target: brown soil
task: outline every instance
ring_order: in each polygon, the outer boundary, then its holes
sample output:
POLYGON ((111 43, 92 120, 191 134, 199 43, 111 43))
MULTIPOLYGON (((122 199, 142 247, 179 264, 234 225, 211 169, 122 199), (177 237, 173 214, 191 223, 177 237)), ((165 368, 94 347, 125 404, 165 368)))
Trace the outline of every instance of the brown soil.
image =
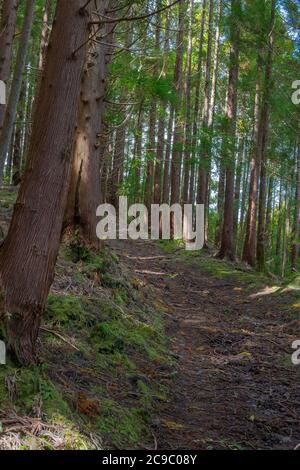
POLYGON ((300 366, 291 366, 292 341, 300 338, 299 321, 291 322, 291 318, 284 309, 291 301, 289 292, 278 296, 262 288, 250 293, 248 285, 218 278, 201 271, 196 265, 190 266, 171 255, 167 255, 153 242, 117 242, 114 247, 123 261, 133 269, 138 277, 152 286, 156 297, 167 305, 167 327, 171 340, 172 351, 178 358, 178 368, 175 378, 169 380, 171 395, 168 403, 160 405, 157 411, 157 418, 153 424, 153 433, 157 441, 158 449, 294 449, 300 442, 299 420, 300 416, 300 366))

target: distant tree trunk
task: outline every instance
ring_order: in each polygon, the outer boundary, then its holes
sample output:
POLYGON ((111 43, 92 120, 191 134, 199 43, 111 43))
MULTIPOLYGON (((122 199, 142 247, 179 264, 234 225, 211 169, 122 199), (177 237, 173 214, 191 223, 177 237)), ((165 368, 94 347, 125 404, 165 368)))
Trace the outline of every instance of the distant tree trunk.
POLYGON ((143 129, 143 125, 144 113, 142 108, 143 104, 142 102, 138 115, 137 126, 135 138, 134 151, 133 167, 134 171, 133 180, 134 178, 134 188, 133 192, 134 196, 134 200, 137 204, 140 200, 141 190, 140 184, 141 174, 140 168, 141 166, 142 150, 143 129))
MULTIPOLYGON (((249 160, 246 156, 248 152, 248 146, 246 142, 245 151, 245 163, 243 171, 242 197, 241 202, 241 208, 240 227, 240 231, 241 235, 240 239, 243 240, 245 236, 245 225, 246 205, 246 201, 248 197, 249 187, 249 181, 250 165, 249 160)), ((241 245, 240 255, 242 258, 243 245, 242 243, 241 245)), ((248 140, 246 137, 246 141, 248 142, 248 140)))
POLYGON ((205 209, 205 246, 207 241, 208 219, 208 187, 209 183, 208 176, 210 172, 210 159, 211 153, 210 149, 211 141, 211 136, 210 134, 212 126, 212 110, 210 109, 211 103, 211 73, 212 51, 213 31, 214 9, 214 0, 210 0, 209 16, 208 23, 208 43, 207 47, 206 70, 204 92, 204 106, 203 115, 202 132, 198 181, 198 187, 197 204, 203 204, 205 209))
POLYGON ((219 164, 219 175, 218 184, 217 207, 217 214, 218 214, 216 230, 215 241, 216 246, 219 247, 221 242, 222 234, 222 219, 224 207, 225 184, 225 166, 223 160, 221 160, 219 164))
POLYGON ((298 140, 296 164, 297 170, 296 174, 297 176, 296 186, 295 203, 294 225, 293 230, 293 234, 292 257, 292 270, 297 272, 298 266, 299 249, 300 237, 300 119, 299 122, 299 131, 298 140))
POLYGON ((20 96, 20 100, 18 112, 17 117, 17 121, 15 124, 15 135, 13 149, 13 161, 12 182, 14 186, 18 186, 21 181, 21 164, 22 158, 23 138, 23 134, 22 129, 24 117, 24 111, 23 100, 25 100, 26 92, 26 82, 23 81, 20 96))
MULTIPOLYGON (((175 119, 174 136, 172 152, 171 171, 171 203, 172 205, 180 202, 180 186, 181 164, 181 160, 184 138, 184 127, 183 125, 180 111, 180 107, 182 103, 183 81, 183 64, 184 42, 184 23, 186 6, 184 1, 180 0, 179 3, 178 29, 176 45, 176 59, 174 73, 173 89, 177 97, 177 104, 175 112, 175 119)), ((171 222, 171 228, 173 231, 173 215, 172 213, 171 222)))
POLYGON ((169 118, 167 134, 167 140, 166 145, 164 165, 163 186, 163 194, 162 201, 168 204, 170 201, 170 163, 172 144, 173 131, 174 121, 174 109, 171 104, 169 112, 169 118))
POLYGON ((224 156, 225 158, 226 178, 224 210, 224 220, 220 251, 217 256, 222 259, 227 258, 233 260, 235 257, 235 252, 233 240, 233 226, 234 204, 234 160, 234 156, 237 108, 237 90, 239 71, 239 44, 240 36, 239 23, 234 20, 235 16, 239 14, 241 7, 241 0, 231 0, 231 25, 230 30, 231 43, 230 60, 229 75, 228 92, 226 108, 226 127, 225 131, 230 142, 230 150, 227 143, 224 156))
POLYGON ((106 203, 107 191, 108 172, 109 166, 110 157, 109 152, 110 134, 110 130, 105 118, 102 123, 100 137, 100 145, 99 149, 100 163, 100 204, 106 203))
POLYGON ((51 29, 50 25, 51 9, 51 0, 46 0, 46 1, 43 12, 43 25, 41 35, 40 43, 39 62, 39 71, 43 71, 44 69, 45 63, 48 44, 50 36, 51 29))
POLYGON ((22 85, 22 74, 25 66, 33 19, 35 3, 36 0, 26 0, 26 8, 22 32, 16 60, 16 66, 15 70, 9 98, 5 114, 2 132, 0 138, 0 184, 1 184, 6 156, 8 151, 12 136, 14 123, 17 111, 17 108, 22 85))
MULTIPOLYGON (((123 181, 123 177, 125 156, 126 136, 127 132, 127 127, 126 110, 122 105, 121 118, 121 122, 118 126, 115 133, 115 138, 113 156, 111 172, 109 180, 110 182, 110 197, 109 201, 114 207, 118 206, 119 189, 123 181)), ((132 40, 132 35, 133 31, 130 26, 126 29, 124 44, 125 42, 125 48, 130 49, 131 44, 132 40)), ((126 101, 127 90, 123 89, 121 93, 120 100, 121 102, 126 101)))
POLYGON ((121 123, 116 130, 115 141, 113 156, 113 162, 111 176, 111 195, 110 200, 111 204, 117 207, 118 203, 118 193, 123 174, 123 167, 125 154, 126 132, 127 128, 125 123, 121 123))
POLYGON ((193 129, 192 133, 193 137, 192 142, 192 155, 191 170, 189 190, 189 202, 190 204, 194 203, 196 199, 195 194, 195 164, 194 160, 196 155, 196 148, 198 141, 198 125, 200 105, 200 88, 202 77, 203 52, 203 48, 205 28, 206 12, 207 0, 203 0, 202 9, 201 23, 199 43, 198 60, 197 75, 195 89, 195 100, 193 114, 193 129))
MULTIPOLYGON (((0 33, 0 80, 7 84, 10 74, 12 52, 13 46, 13 42, 15 31, 17 14, 18 0, 4 0, 3 3, 1 12, 0 33)), ((6 106, 0 104, 0 133, 1 135, 5 114, 6 106)))
POLYGON ((288 250, 289 246, 290 226, 291 204, 291 200, 289 192, 287 188, 286 187, 285 202, 285 217, 283 231, 284 229, 283 246, 282 262, 281 271, 281 275, 284 279, 289 254, 288 250))
POLYGON ((207 185, 208 163, 209 145, 209 118, 211 111, 210 112, 211 70, 212 50, 214 7, 214 0, 210 0, 209 16, 208 25, 209 23, 208 34, 207 56, 206 61, 206 70, 204 92, 204 101, 203 124, 202 126, 203 136, 201 140, 201 156, 199 168, 198 185, 198 195, 197 200, 198 204, 202 204, 206 205, 207 197, 206 198, 207 185))
POLYGON ((238 234, 239 221, 240 207, 241 186, 242 170, 244 155, 244 151, 245 141, 242 137, 240 138, 239 149, 237 159, 237 166, 235 182, 234 199, 234 221, 233 225, 234 229, 234 244, 236 245, 238 234))
MULTIPOLYGON (((99 248, 99 241, 96 234, 97 217, 96 212, 101 200, 100 183, 100 158, 99 151, 104 108, 104 101, 107 73, 107 48, 100 43, 102 35, 106 36, 108 32, 104 30, 99 30, 99 26, 95 26, 91 33, 96 39, 97 43, 92 43, 87 53, 86 64, 82 82, 81 95, 77 127, 74 139, 74 155, 68 199, 64 223, 64 230, 76 231, 79 243, 83 243, 92 248, 99 248)), ((104 13, 108 4, 108 0, 96 0, 97 10, 104 13)))
POLYGON ((156 159, 155 169, 154 186, 154 195, 153 200, 154 204, 158 204, 161 202, 162 176, 162 165, 165 146, 165 117, 166 107, 167 106, 163 105, 160 111, 160 116, 158 124, 157 140, 156 159))
POLYGON ((254 267, 256 264, 256 227, 258 203, 258 191, 261 154, 261 135, 260 122, 261 100, 261 85, 262 63, 260 51, 257 61, 257 75, 255 101, 254 118, 253 149, 251 160, 251 169, 249 195, 249 203, 247 215, 247 221, 246 234, 243 251, 243 261, 254 267))
POLYGON ((281 253, 282 240, 282 236, 283 216, 283 189, 282 180, 280 184, 279 196, 278 217, 277 233, 276 246, 275 253, 277 257, 279 257, 281 253))
MULTIPOLYGON (((157 138, 156 161, 155 169, 154 186, 154 204, 158 204, 162 201, 163 187, 163 181, 162 176, 164 152, 166 147, 165 142, 165 134, 166 118, 167 104, 164 100, 161 104, 161 107, 159 115, 158 129, 157 138)), ((166 78, 166 65, 168 57, 169 49, 170 36, 169 32, 170 22, 170 15, 168 14, 166 20, 164 46, 164 61, 163 70, 161 73, 162 77, 166 78)))
MULTIPOLYGON (((39 90, 40 85, 45 64, 48 45, 51 29, 50 23, 51 9, 51 0, 46 0, 43 11, 43 23, 40 40, 39 58, 38 67, 37 78, 36 83, 35 98, 38 96, 39 90)), ((36 99, 34 98, 33 107, 33 115, 35 110, 36 99)))
POLYGON ((272 71, 273 59, 274 37, 275 37, 274 32, 276 16, 276 0, 272 0, 271 9, 271 18, 268 48, 267 61, 266 65, 264 87, 262 107, 261 118, 261 134, 262 138, 261 147, 261 162, 260 187, 258 221, 257 236, 257 267, 259 271, 264 271, 265 267, 265 254, 266 222, 265 218, 266 210, 265 211, 266 199, 267 170, 266 166, 267 162, 266 152, 267 148, 269 120, 270 100, 271 93, 272 71))
MULTIPOLYGON (((145 201, 145 204, 148 210, 150 211, 153 200, 154 178, 154 168, 156 145, 156 131, 157 109, 157 101, 155 97, 152 97, 152 102, 150 111, 149 122, 149 136, 147 152, 146 157, 147 161, 146 174, 145 201)), ((158 53, 160 45, 161 23, 161 19, 160 14, 157 19, 155 38, 155 52, 158 53)), ((159 70, 158 69, 158 63, 156 63, 153 71, 154 79, 157 79, 159 70)))
POLYGON ((154 167, 154 163, 156 143, 156 124, 157 102, 153 97, 150 111, 149 122, 149 129, 148 142, 146 156, 147 163, 146 166, 146 175, 145 198, 145 204, 148 210, 152 209, 151 208, 153 193, 153 185, 154 167))
POLYGON ((187 52, 187 58, 186 89, 186 107, 185 114, 186 112, 185 122, 185 138, 184 161, 184 175, 182 197, 183 204, 187 204, 188 202, 189 181, 190 175, 190 165, 191 143, 192 134, 191 136, 192 124, 192 110, 191 106, 192 90, 192 59, 193 37, 193 24, 194 4, 194 0, 190 0, 189 25, 188 45, 187 52))
POLYGON ((41 318, 54 275, 54 268, 58 252, 72 160, 72 141, 76 120, 83 67, 86 55, 89 17, 82 8, 86 0, 59 0, 48 53, 47 60, 37 104, 32 131, 26 168, 8 235, 0 251, 1 306, 0 315, 3 323, 8 349, 12 351, 21 363, 27 364, 36 362, 35 349, 41 318))

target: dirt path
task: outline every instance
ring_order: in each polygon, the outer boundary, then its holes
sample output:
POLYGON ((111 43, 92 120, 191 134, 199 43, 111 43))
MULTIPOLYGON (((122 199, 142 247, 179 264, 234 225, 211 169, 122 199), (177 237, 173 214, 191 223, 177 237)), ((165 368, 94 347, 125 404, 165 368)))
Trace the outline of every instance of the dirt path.
POLYGON ((159 449, 249 449, 253 448, 294 449, 300 442, 300 389, 299 385, 300 367, 290 366, 291 343, 300 336, 299 325, 297 332, 293 325, 286 326, 287 320, 277 296, 257 294, 250 295, 246 286, 214 277, 191 267, 182 262, 174 260, 174 256, 165 254, 154 243, 136 242, 119 243, 115 247, 119 255, 135 272, 140 277, 152 286, 158 298, 162 299, 168 306, 168 332, 171 338, 172 350, 179 357, 178 371, 175 381, 171 383, 172 395, 169 402, 160 407, 154 429, 159 449))

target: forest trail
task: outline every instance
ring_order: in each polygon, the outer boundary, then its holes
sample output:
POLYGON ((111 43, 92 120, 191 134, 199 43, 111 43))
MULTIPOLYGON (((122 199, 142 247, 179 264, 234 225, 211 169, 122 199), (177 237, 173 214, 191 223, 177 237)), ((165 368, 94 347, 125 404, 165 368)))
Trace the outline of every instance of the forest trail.
POLYGON ((288 291, 279 296, 274 293, 275 289, 262 287, 250 292, 246 283, 218 278, 165 253, 153 242, 118 242, 113 245, 121 259, 133 269, 136 275, 152 287, 156 298, 161 299, 167 306, 167 328, 171 341, 173 353, 178 357, 178 368, 175 381, 170 380, 171 396, 167 404, 159 405, 153 431, 159 449, 294 449, 300 442, 300 431, 299 427, 300 407, 299 370, 291 364, 291 345, 299 328, 299 322, 287 322, 287 313, 283 310, 293 295, 288 291))

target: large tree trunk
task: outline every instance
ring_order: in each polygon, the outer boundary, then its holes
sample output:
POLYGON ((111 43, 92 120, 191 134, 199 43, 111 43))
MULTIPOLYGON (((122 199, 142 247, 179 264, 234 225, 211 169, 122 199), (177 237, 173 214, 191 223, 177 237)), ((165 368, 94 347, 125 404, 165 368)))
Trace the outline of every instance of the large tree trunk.
MULTIPOLYGON (((13 40, 15 31, 17 12, 18 0, 4 0, 1 12, 0 33, 0 80, 7 84, 10 74, 12 52, 13 44, 13 40)), ((6 106, 0 104, 0 135, 2 130, 4 119, 6 106)))
MULTIPOLYGON (((105 29, 100 30, 96 24, 91 32, 96 42, 92 42, 87 53, 85 69, 82 82, 77 130, 74 139, 74 156, 71 176, 71 180, 64 223, 64 228, 74 232, 78 238, 78 242, 83 243, 92 248, 99 248, 99 241, 96 234, 97 217, 96 212, 101 200, 100 179, 100 157, 99 153, 101 133, 101 128, 105 106, 104 99, 105 95, 108 59, 106 54, 108 51, 106 46, 102 45, 101 40, 102 36, 106 37, 106 41, 111 41, 113 35, 105 29)), ((97 0, 97 10, 106 14, 106 9, 109 5, 109 0, 97 0)))
POLYGON ((33 22, 34 9, 36 0, 27 0, 23 28, 16 60, 16 66, 10 93, 10 95, 5 114, 2 132, 0 138, 0 185, 3 177, 3 171, 6 157, 12 137, 15 118, 22 85, 22 74, 25 66, 31 31, 32 22, 33 22))
POLYGON ((78 98, 80 91, 83 66, 85 59, 89 17, 82 8, 86 0, 59 0, 45 69, 40 89, 30 142, 26 169, 15 208, 9 232, 0 252, 1 306, 1 319, 3 323, 8 347, 23 364, 36 362, 35 347, 42 314, 54 275, 54 268, 58 252, 72 160, 72 144, 78 108, 78 98))
POLYGON ((235 166, 234 157, 237 108, 237 90, 239 70, 239 44, 240 34, 238 22, 234 21, 235 15, 238 15, 241 8, 241 0, 231 0, 231 13, 232 17, 230 34, 231 38, 230 64, 229 73, 228 95, 226 109, 226 127, 225 131, 231 143, 229 150, 226 143, 224 148, 225 166, 226 170, 225 174, 226 178, 225 191, 224 214, 224 219, 221 246, 218 256, 221 258, 228 258, 232 260, 235 258, 235 252, 233 238, 234 197, 234 180, 235 166))

